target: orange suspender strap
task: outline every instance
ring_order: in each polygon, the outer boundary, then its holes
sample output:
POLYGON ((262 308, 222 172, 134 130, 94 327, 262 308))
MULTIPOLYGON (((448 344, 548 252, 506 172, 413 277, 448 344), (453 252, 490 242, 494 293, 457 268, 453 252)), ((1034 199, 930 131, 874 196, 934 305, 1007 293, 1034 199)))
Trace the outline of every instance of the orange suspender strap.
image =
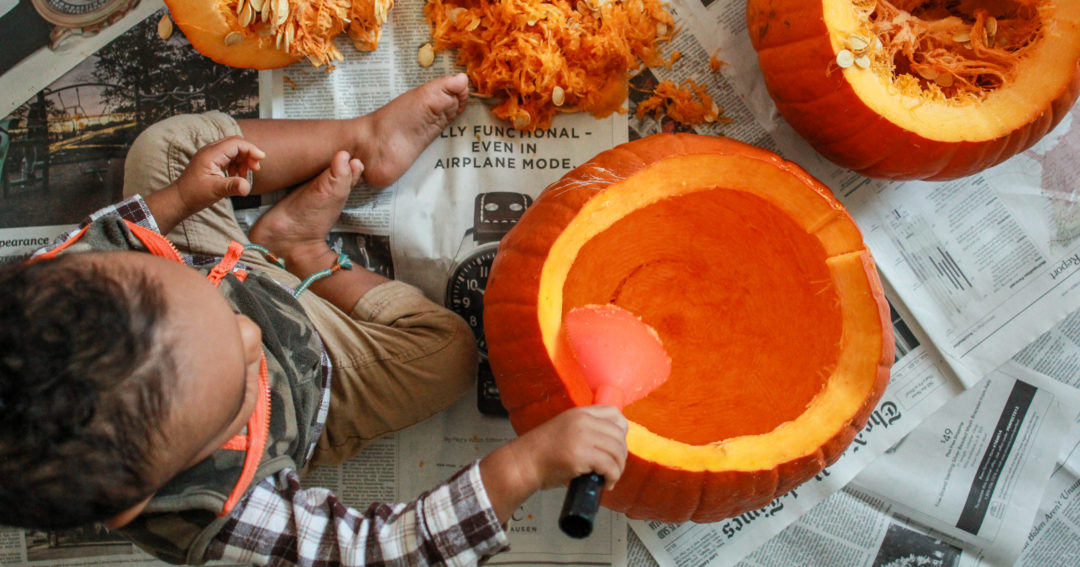
POLYGON ((53 258, 63 250, 81 238, 89 227, 88 225, 82 228, 79 232, 71 237, 60 245, 53 249, 34 257, 30 258, 29 262, 33 262, 53 258))
POLYGON ((241 475, 225 503, 219 517, 229 514, 244 494, 254 477, 266 445, 268 438, 271 405, 268 372, 264 354, 260 363, 258 382, 260 394, 253 412, 247 423, 247 434, 238 434, 225 443, 221 448, 227 450, 242 450, 246 453, 241 475))
POLYGON ((151 254, 180 262, 184 261, 181 256, 173 244, 162 235, 155 231, 125 220, 125 222, 135 237, 141 241, 151 254))

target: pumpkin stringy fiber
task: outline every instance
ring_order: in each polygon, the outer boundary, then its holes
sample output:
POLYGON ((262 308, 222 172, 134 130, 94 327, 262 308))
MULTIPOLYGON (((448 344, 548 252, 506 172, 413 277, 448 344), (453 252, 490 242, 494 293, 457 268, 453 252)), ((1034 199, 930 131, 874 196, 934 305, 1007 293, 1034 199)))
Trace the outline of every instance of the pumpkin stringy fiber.
POLYGON ((1043 0, 1007 0, 1000 2, 984 2, 973 0, 868 0, 854 3, 857 10, 872 11, 869 16, 870 30, 881 41, 883 48, 880 60, 895 78, 895 83, 902 92, 938 100, 975 101, 982 99, 988 93, 1014 81, 1018 64, 1023 57, 1025 47, 1036 42, 1040 33, 1041 10, 1051 9, 1050 3, 1043 0), (991 6, 996 10, 992 14, 985 6, 991 6))
POLYGON ((601 118, 619 110, 626 96, 629 73, 643 65, 653 67, 666 64, 658 46, 676 33, 673 19, 656 0, 430 0, 425 8, 432 32, 435 50, 457 49, 457 63, 465 68, 477 95, 498 99, 494 114, 524 131, 548 127, 556 112, 588 111, 601 118))

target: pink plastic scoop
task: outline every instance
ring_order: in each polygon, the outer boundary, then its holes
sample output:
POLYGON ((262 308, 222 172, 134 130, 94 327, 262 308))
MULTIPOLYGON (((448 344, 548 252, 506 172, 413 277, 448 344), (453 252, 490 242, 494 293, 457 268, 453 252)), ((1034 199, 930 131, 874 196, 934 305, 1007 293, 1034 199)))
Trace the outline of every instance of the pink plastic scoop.
POLYGON ((594 404, 615 406, 620 409, 648 394, 667 380, 671 371, 671 362, 656 331, 631 312, 611 304, 601 305, 591 304, 569 310, 563 321, 568 342, 594 395, 594 404))
MULTIPOLYGON (((656 332, 633 313, 614 305, 587 305, 569 310, 563 321, 566 338, 587 382, 594 394, 593 404, 614 406, 621 410, 627 405, 645 396, 666 381, 671 371, 671 362, 656 332)), ((559 520, 560 528, 570 537, 583 538, 591 534, 605 480, 602 476, 594 472, 576 477, 569 485, 559 520)))

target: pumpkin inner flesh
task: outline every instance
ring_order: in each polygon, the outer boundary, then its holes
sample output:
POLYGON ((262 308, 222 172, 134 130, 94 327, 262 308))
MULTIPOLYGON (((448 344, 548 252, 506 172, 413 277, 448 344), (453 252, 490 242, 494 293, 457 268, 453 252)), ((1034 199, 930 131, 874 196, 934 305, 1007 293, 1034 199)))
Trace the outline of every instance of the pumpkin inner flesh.
POLYGON ((1075 73, 1075 62, 1080 55, 1080 3, 1045 0, 965 0, 950 2, 942 0, 824 0, 824 15, 835 53, 845 50, 866 56, 870 62, 868 69, 854 64, 840 71, 864 103, 889 120, 928 139, 944 141, 977 141, 1001 137, 1030 122, 1054 100, 1075 73))
MULTIPOLYGON (((834 371, 800 415, 766 433, 744 435, 702 444, 687 443, 657 434, 632 420, 628 437, 629 451, 641 458, 684 470, 758 470, 813 453, 850 424, 873 389, 881 360, 866 353, 881 352, 883 339, 878 300, 865 272, 867 256, 860 232, 834 201, 817 193, 804 179, 771 161, 724 155, 702 154, 667 158, 605 188, 581 206, 550 247, 541 271, 536 308, 537 321, 548 355, 571 392, 586 389, 578 371, 562 366, 567 360, 559 333, 563 314, 571 307, 564 305, 564 288, 582 247, 624 217, 663 200, 714 189, 720 179, 726 189, 754 194, 781 210, 804 232, 820 240, 841 313, 842 350, 838 353, 834 371)), ((679 289, 668 290, 669 297, 680 298, 679 289)), ((594 174, 603 179, 604 170, 594 174)))
POLYGON ((673 363, 673 374, 663 386, 624 410, 627 417, 658 435, 692 445, 714 443, 738 436, 764 434, 799 416, 819 393, 834 369, 839 350, 841 320, 823 245, 775 206, 755 194, 716 188, 662 200, 629 213, 582 245, 565 281, 563 309, 591 303, 614 303, 635 313, 657 330, 673 363))

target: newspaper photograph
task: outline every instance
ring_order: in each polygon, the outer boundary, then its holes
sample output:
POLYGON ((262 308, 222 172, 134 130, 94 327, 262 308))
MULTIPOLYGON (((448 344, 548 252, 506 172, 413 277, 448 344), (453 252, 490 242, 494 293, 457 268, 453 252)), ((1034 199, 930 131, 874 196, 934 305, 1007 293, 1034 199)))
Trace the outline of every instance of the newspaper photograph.
MULTIPOLYGON (((0 230, 0 263, 20 261, 96 210, 121 199, 125 157, 136 136, 151 124, 175 114, 219 110, 240 118, 258 116, 257 72, 218 66, 192 50, 182 33, 161 39, 156 24, 167 12, 159 8, 146 14, 142 8, 124 18, 125 26, 110 26, 109 31, 127 30, 91 54, 78 58, 68 71, 16 104, 0 118, 0 230), (141 14, 143 19, 132 23, 133 17, 141 14), (188 83, 197 80, 197 88, 188 83)), ((33 57, 22 62, 18 68, 38 61, 33 57)), ((5 97, 13 92, 0 88, 5 97)))

